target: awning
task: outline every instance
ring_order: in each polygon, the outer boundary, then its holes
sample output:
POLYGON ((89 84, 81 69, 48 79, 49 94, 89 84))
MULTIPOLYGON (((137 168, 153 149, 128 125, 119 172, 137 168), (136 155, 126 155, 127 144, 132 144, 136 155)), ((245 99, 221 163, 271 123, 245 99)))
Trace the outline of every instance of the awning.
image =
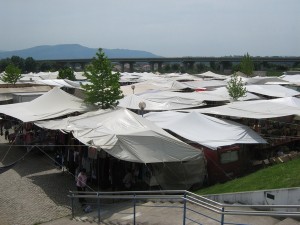
POLYGON ((179 135, 184 138, 210 148, 215 149, 219 147, 224 146, 235 144, 250 144, 267 143, 266 141, 250 128, 244 125, 231 121, 223 119, 219 119, 202 114, 194 112, 190 113, 183 113, 171 111, 166 112, 152 112, 145 115, 145 118, 155 123, 164 129, 167 129, 179 135))

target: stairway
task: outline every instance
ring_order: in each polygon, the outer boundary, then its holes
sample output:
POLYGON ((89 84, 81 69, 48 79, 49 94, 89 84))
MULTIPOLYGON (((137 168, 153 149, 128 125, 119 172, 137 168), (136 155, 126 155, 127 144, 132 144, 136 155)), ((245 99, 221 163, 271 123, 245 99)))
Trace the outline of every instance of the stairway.
MULTIPOLYGON (((148 201, 146 202, 139 202, 136 206, 136 224, 143 225, 157 224, 174 225, 183 225, 183 203, 176 201, 148 201)), ((101 218, 101 224, 116 224, 120 225, 133 224, 133 204, 131 200, 126 202, 122 202, 104 205, 101 208, 100 214, 101 218)), ((264 225, 300 225, 300 222, 291 218, 280 219, 268 216, 247 216, 225 215, 225 223, 243 224, 264 225)), ((195 221, 200 224, 220 225, 221 215, 208 210, 191 203, 187 203, 187 208, 186 217, 190 219, 186 219, 186 225, 197 224, 192 221, 195 221), (219 220, 217 222, 207 217, 209 217, 219 220), (200 214, 194 213, 192 210, 202 213, 200 214)), ((98 223, 98 214, 96 206, 92 212, 79 217, 73 219, 77 221, 88 222, 88 224, 98 223)), ((236 210, 253 210, 252 208, 236 208, 236 210)))

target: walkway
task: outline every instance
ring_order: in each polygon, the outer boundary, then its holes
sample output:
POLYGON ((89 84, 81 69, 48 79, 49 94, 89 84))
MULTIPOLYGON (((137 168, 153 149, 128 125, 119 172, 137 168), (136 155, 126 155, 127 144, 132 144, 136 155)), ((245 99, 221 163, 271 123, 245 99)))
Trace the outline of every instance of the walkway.
MULTIPOLYGON (((67 196, 69 190, 75 190, 75 182, 72 176, 55 168, 53 161, 38 150, 33 150, 22 160, 11 169, 1 174, 0 175, 0 225, 30 225, 48 221, 67 216, 71 214, 70 205, 70 200, 67 196)), ((26 152, 25 148, 21 147, 12 147, 3 161, 2 160, 9 148, 6 140, 4 140, 4 136, 0 136, 0 163, 6 165, 11 163, 23 156, 26 152)))

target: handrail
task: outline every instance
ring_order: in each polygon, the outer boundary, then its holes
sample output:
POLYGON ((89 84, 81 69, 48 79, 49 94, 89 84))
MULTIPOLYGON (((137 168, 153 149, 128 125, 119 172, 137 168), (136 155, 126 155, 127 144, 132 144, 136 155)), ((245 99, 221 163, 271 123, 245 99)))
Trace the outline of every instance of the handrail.
MULTIPOLYGON (((215 213, 218 215, 221 215, 221 220, 215 220, 220 222, 220 224, 225 224, 224 219, 224 215, 240 215, 257 216, 261 216, 300 217, 300 212, 274 211, 263 211, 235 210, 231 208, 257 208, 262 209, 285 208, 300 208, 300 205, 233 205, 220 203, 205 197, 196 194, 188 191, 180 190, 158 190, 154 191, 130 191, 108 192, 90 192, 70 191, 70 195, 68 195, 72 201, 72 217, 74 217, 74 212, 73 208, 74 204, 74 198, 78 198, 97 199, 98 205, 98 211, 100 211, 100 204, 99 206, 100 199, 129 199, 133 200, 133 204, 134 225, 135 223, 135 214, 137 205, 135 201, 144 199, 145 200, 153 199, 170 200, 177 201, 183 203, 183 206, 178 206, 183 208, 184 212, 183 225, 186 219, 191 220, 193 219, 187 217, 185 211, 188 210, 192 211, 193 213, 197 213, 196 210, 186 207, 186 203, 190 203, 215 213)), ((214 220, 216 219, 202 214, 199 210, 198 214, 214 220)), ((98 219, 100 223, 100 213, 98 213, 98 219)), ((169 206, 161 206, 164 207, 171 207, 169 206)), ((155 207, 154 205, 149 207, 155 207)))
POLYGON ((187 191, 185 190, 155 190, 151 191, 124 191, 108 192, 93 192, 83 191, 85 192, 81 191, 68 191, 71 193, 82 193, 89 194, 87 193, 100 194, 123 194, 130 193, 134 194, 147 193, 159 193, 163 194, 170 193, 181 193, 183 194, 187 191))
POLYGON ((211 202, 220 206, 223 206, 225 204, 220 203, 205 197, 199 195, 192 192, 186 191, 187 194, 195 196, 199 198, 205 199, 207 201, 211 202))
POLYGON ((193 197, 187 196, 186 199, 191 202, 196 203, 200 205, 207 205, 218 210, 221 210, 222 208, 223 207, 218 207, 212 204, 208 203, 207 203, 203 201, 193 197), (193 200, 188 199, 190 198, 193 200))

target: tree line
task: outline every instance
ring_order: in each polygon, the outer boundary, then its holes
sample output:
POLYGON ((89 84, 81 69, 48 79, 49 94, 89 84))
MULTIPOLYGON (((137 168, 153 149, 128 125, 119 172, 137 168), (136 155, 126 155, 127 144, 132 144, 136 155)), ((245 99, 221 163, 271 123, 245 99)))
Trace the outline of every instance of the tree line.
POLYGON ((21 73, 40 72, 57 71, 61 69, 66 68, 62 65, 54 62, 46 62, 48 61, 43 62, 39 62, 33 59, 32 57, 22 58, 18 56, 12 56, 11 58, 7 58, 3 59, 0 60, 0 72, 6 71, 5 70, 7 66, 12 64, 13 65, 21 70, 21 73))
MULTIPOLYGON (((81 84, 85 94, 85 100, 86 102, 103 109, 114 107, 118 104, 118 100, 122 98, 123 96, 120 86, 119 80, 120 80, 120 72, 113 72, 113 67, 111 63, 104 53, 100 47, 92 61, 84 70, 84 75, 90 83, 85 84, 81 84)), ((21 73, 28 72, 35 72, 36 62, 31 58, 26 58, 25 60, 17 56, 13 56, 13 57, 9 59, 1 60, 2 71, 4 71, 0 78, 3 81, 15 85, 17 81, 22 77, 21 73)), ((76 80, 73 69, 66 67, 59 69, 58 79, 65 79, 76 80)))
MULTIPOLYGON (((11 58, 1 59, 0 62, 0 73, 4 71, 6 67, 10 64, 12 64, 20 69, 22 73, 39 72, 58 71, 67 67, 62 64, 50 61, 44 61, 42 62, 34 60, 32 57, 22 58, 18 56, 12 56, 11 58)), ((186 67, 178 63, 174 63, 164 64, 164 65, 159 72, 162 73, 171 73, 175 72, 195 74, 205 72, 209 70, 213 72, 220 73, 221 64, 217 62, 209 62, 207 63, 197 63, 190 67, 186 67)), ((253 70, 261 70, 262 68, 266 71, 268 75, 276 75, 276 73, 286 71, 290 68, 300 66, 298 65, 293 65, 275 64, 266 62, 262 63, 253 62, 253 70)), ((243 70, 242 66, 243 62, 239 63, 226 62, 222 62, 222 66, 224 70, 228 70, 232 72, 242 71, 243 70)), ((146 72, 140 67, 136 67, 136 71, 146 72)), ((248 53, 244 55, 244 59, 248 55, 251 61, 251 57, 248 53)), ((112 69, 116 70, 115 68, 112 69)), ((84 68, 81 69, 84 70, 84 68)))

